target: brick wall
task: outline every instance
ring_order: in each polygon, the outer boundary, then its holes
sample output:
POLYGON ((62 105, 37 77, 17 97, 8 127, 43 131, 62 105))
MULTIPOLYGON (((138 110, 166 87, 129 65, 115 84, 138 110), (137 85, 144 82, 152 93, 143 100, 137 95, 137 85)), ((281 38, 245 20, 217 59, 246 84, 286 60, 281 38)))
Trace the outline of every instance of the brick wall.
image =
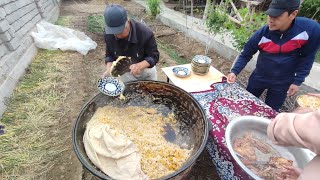
POLYGON ((34 30, 36 25, 39 21, 44 20, 52 22, 57 20, 59 13, 59 5, 61 0, 0 0, 0 102, 0 117, 4 110, 5 98, 10 96, 16 84, 20 77, 16 76, 22 76, 26 67, 29 64, 36 53, 32 37, 30 36, 30 32, 34 30), (34 53, 31 55, 25 53, 30 53, 34 53), (32 51, 31 48, 34 48, 32 51), (22 72, 15 72, 20 71, 22 72))

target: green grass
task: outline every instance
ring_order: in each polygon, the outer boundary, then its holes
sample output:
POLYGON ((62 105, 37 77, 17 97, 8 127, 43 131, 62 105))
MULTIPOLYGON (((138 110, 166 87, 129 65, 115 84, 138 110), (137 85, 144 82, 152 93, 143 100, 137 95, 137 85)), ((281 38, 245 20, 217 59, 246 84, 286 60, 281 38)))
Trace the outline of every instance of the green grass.
POLYGON ((104 17, 99 15, 95 15, 97 16, 88 16, 87 19, 87 30, 94 33, 102 33, 104 30, 104 25, 105 27, 104 17))
POLYGON ((157 43, 158 47, 165 51, 170 57, 171 58, 175 61, 178 63, 176 64, 185 64, 189 63, 187 59, 180 57, 178 53, 168 45, 164 43, 162 43, 158 41, 157 43))
POLYGON ((156 15, 160 13, 160 1, 158 0, 147 0, 147 5, 152 17, 156 17, 156 15))
POLYGON ((315 62, 320 63, 320 51, 319 49, 316 55, 315 62))
POLYGON ((58 20, 54 23, 57 25, 58 25, 66 27, 70 26, 71 22, 71 17, 69 16, 59 16, 58 20))
POLYGON ((27 72, 15 90, 11 98, 6 102, 8 107, 0 120, 0 124, 5 125, 6 134, 0 135, 0 179, 41 179, 41 174, 49 170, 55 164, 55 157, 59 156, 65 149, 65 144, 66 140, 62 139, 58 139, 59 127, 60 127, 59 120, 63 118, 65 112, 60 109, 62 108, 66 97, 57 87, 61 87, 66 83, 63 79, 67 75, 60 72, 65 72, 68 67, 60 57, 61 51, 57 51, 39 50, 38 54, 30 66, 27 72))

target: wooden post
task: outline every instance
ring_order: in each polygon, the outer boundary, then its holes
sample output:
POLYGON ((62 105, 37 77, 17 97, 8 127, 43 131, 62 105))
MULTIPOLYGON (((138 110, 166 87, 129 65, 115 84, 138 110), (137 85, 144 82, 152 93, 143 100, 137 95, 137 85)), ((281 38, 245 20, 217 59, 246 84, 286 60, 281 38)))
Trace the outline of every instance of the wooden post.
POLYGON ((250 7, 251 3, 250 5, 250 1, 247 1, 246 3, 246 7, 248 10, 248 11, 245 15, 244 19, 245 21, 248 15, 250 16, 251 12, 250 7))
POLYGON ((183 8, 184 14, 186 13, 186 7, 185 9, 186 3, 185 5, 185 0, 183 0, 183 6, 182 4, 183 8))
POLYGON ((252 12, 250 14, 250 22, 252 22, 253 16, 255 12, 255 6, 252 7, 252 12))
POLYGON ((210 8, 211 2, 211 0, 207 0, 206 3, 205 9, 203 15, 203 20, 206 20, 208 16, 208 13, 210 12, 208 12, 210 8))
POLYGON ((240 21, 243 21, 243 19, 238 11, 236 7, 232 1, 229 2, 231 3, 233 10, 234 8, 235 13, 240 21))
POLYGON ((191 1, 191 14, 190 14, 192 18, 193 16, 193 9, 194 11, 193 7, 194 3, 193 0, 189 0, 191 1))
POLYGON ((239 25, 241 25, 241 22, 235 18, 229 15, 228 16, 229 20, 230 20, 239 25))
POLYGON ((179 0, 178 11, 180 11, 182 2, 184 0, 179 0))

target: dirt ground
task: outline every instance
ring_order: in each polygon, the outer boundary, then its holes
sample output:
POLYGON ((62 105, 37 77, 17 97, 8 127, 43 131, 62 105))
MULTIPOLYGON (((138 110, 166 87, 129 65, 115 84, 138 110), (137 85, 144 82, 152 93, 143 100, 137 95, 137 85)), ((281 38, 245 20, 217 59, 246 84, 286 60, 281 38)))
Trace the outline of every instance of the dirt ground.
MULTIPOLYGON (((85 56, 75 53, 67 53, 71 55, 70 69, 73 75, 70 84, 76 90, 69 93, 67 102, 71 107, 66 117, 69 119, 70 124, 61 130, 61 135, 68 134, 68 138, 70 137, 74 121, 82 106, 94 95, 99 92, 96 88, 96 82, 104 70, 104 58, 105 44, 102 34, 87 32, 87 16, 92 15, 101 15, 106 5, 114 3, 121 4, 128 10, 131 17, 137 19, 141 19, 152 28, 158 41, 167 45, 178 53, 180 57, 187 59, 189 63, 194 55, 204 53, 205 47, 193 40, 187 38, 182 34, 156 20, 152 20, 147 16, 145 8, 132 1, 127 1, 115 0, 111 1, 103 0, 91 0, 87 1, 75 0, 63 0, 61 6, 60 17, 68 18, 70 22, 67 27, 84 32, 98 44, 97 48, 91 51, 85 56), (165 34, 171 34, 169 36, 165 34)), ((88 180, 97 178, 93 176, 83 168, 73 152, 71 138, 68 150, 61 154, 57 163, 47 174, 48 179, 83 179, 88 180)), ((193 168, 189 178, 193 180, 210 179, 219 179, 214 167, 208 154, 205 150, 200 156, 193 168)), ((158 79, 162 81, 167 80, 161 69, 162 67, 176 65, 177 63, 163 50, 159 47, 160 55, 160 60, 157 66, 158 70, 158 79)), ((224 63, 224 60, 212 52, 208 55, 213 59, 213 64, 223 72, 227 72, 231 64, 224 63)))

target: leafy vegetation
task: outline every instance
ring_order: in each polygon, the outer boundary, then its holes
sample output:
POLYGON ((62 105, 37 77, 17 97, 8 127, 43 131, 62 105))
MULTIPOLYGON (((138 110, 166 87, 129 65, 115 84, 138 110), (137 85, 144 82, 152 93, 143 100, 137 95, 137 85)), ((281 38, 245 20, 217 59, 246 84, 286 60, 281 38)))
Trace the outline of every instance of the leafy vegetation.
POLYGON ((243 8, 238 10, 240 14, 244 19, 241 23, 241 25, 237 24, 236 24, 230 20, 229 19, 227 15, 226 8, 222 6, 215 6, 215 8, 209 10, 208 17, 206 21, 206 24, 209 29, 210 32, 214 34, 229 31, 233 37, 234 41, 232 42, 234 47, 238 50, 242 50, 245 44, 255 31, 262 27, 265 23, 267 17, 262 13, 256 13, 252 14, 252 17, 249 16, 249 12, 248 8, 243 8), (249 20, 252 19, 251 21, 249 20))
POLYGON ((104 17, 100 15, 91 15, 93 16, 88 16, 87 19, 87 29, 89 32, 98 33, 103 33, 104 31, 104 17))
POLYGON ((262 13, 256 13, 252 14, 252 21, 250 21, 250 16, 248 16, 248 8, 244 8, 239 10, 240 15, 245 19, 241 22, 241 26, 237 25, 231 21, 228 21, 225 25, 226 28, 231 31, 232 37, 233 35, 234 40, 232 43, 234 47, 238 50, 242 50, 244 46, 249 39, 253 34, 256 31, 263 26, 264 26, 267 20, 267 16, 262 13))
POLYGON ((320 19, 320 1, 318 0, 305 0, 302 4, 299 12, 299 16, 303 16, 306 17, 311 18, 318 21, 319 23, 320 19))
POLYGON ((225 9, 218 7, 220 6, 215 6, 215 8, 214 9, 210 8, 209 11, 208 16, 206 22, 207 27, 208 27, 210 32, 214 34, 220 33, 224 31, 225 29, 225 25, 228 20, 228 17, 226 12, 225 9))
POLYGON ((158 0, 147 0, 147 5, 151 13, 152 18, 153 17, 157 17, 155 16, 160 13, 160 1, 158 0))

